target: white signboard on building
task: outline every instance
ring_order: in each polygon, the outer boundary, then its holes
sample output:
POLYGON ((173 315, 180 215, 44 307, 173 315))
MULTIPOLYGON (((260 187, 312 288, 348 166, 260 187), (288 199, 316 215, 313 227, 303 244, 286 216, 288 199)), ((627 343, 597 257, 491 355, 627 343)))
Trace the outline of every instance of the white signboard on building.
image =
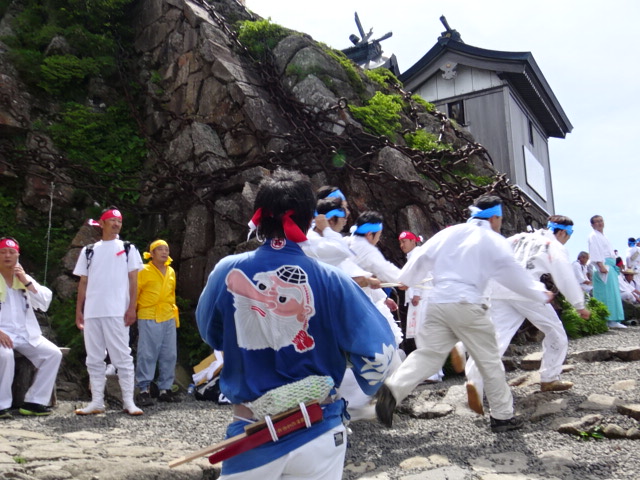
POLYGON ((547 199, 546 190, 547 192, 546 184, 545 171, 543 166, 529 149, 525 146, 523 146, 525 165, 526 182, 545 202, 547 199))

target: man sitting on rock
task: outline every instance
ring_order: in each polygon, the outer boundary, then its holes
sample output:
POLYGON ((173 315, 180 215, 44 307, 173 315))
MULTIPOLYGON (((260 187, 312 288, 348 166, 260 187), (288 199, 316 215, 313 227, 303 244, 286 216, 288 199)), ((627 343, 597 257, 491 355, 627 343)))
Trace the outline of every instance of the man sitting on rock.
POLYGON ((623 302, 634 304, 640 303, 640 289, 634 278, 636 274, 635 270, 628 268, 622 271, 620 275, 619 281, 621 298, 623 302))
POLYGON ((0 418, 11 418, 10 409, 12 405, 12 389, 15 367, 14 351, 20 353, 32 362, 37 371, 31 385, 25 396, 25 401, 19 411, 23 415, 45 416, 52 414, 49 405, 62 356, 59 348, 43 336, 33 309, 47 310, 52 298, 51 290, 38 284, 33 278, 26 274, 19 262, 20 247, 17 241, 10 237, 0 238, 0 418))

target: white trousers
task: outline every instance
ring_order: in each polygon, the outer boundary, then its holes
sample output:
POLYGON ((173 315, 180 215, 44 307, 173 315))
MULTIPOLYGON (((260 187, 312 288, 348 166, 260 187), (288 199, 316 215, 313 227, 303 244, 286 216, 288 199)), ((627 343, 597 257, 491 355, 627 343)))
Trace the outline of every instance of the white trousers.
POLYGON ((12 384, 14 379, 15 365, 14 350, 29 359, 36 369, 35 376, 29 389, 25 395, 24 401, 48 406, 52 395, 58 370, 62 359, 62 355, 58 347, 44 337, 36 347, 20 337, 13 339, 14 349, 0 347, 0 410, 12 407, 12 384))
POLYGON ((219 476, 219 480, 274 480, 278 479, 289 480, 341 480, 343 471, 347 442, 345 425, 340 425, 270 463, 257 468, 239 473, 219 476), (342 443, 338 446, 333 435, 341 435, 342 443))
MULTIPOLYGON (((500 357, 504 354, 515 334, 522 324, 525 318, 546 335, 542 343, 543 353, 540 371, 541 382, 550 382, 559 379, 568 348, 568 339, 562 323, 551 305, 527 301, 505 300, 492 300, 490 314, 495 327, 500 357)), ((482 377, 472 356, 466 363, 465 371, 468 382, 473 382, 482 399, 483 386, 482 377)))
POLYGON ((119 382, 122 392, 123 403, 133 402, 134 384, 134 365, 129 344, 129 327, 124 326, 124 317, 85 318, 84 333, 84 341, 87 354, 86 364, 90 379, 92 394, 92 402, 103 403, 104 391, 106 380, 106 368, 105 357, 108 352, 112 364, 117 368, 119 382))
POLYGON ((418 332, 416 342, 418 349, 412 352, 396 371, 384 382, 390 389, 398 404, 422 381, 437 372, 458 340, 462 341, 470 355, 475 358, 481 374, 485 381, 492 417, 503 420, 511 418, 513 414, 513 398, 505 377, 504 369, 499 352, 494 327, 489 317, 487 307, 483 305, 453 303, 441 304, 429 302, 427 319, 418 332))

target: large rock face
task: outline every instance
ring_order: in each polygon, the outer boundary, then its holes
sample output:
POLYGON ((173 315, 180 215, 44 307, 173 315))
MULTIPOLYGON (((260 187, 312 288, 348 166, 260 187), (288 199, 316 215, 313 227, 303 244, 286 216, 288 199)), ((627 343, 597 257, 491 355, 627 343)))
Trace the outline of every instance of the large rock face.
MULTIPOLYGON (((385 138, 366 133, 350 113, 347 104, 360 105, 380 88, 360 72, 348 74, 342 64, 306 35, 296 34, 282 39, 273 50, 272 62, 256 63, 230 27, 233 21, 254 18, 236 0, 221 0, 210 4, 193 0, 139 0, 133 22, 135 29, 135 75, 143 86, 141 121, 150 150, 138 205, 150 241, 160 231, 167 232, 179 275, 178 294, 195 301, 211 269, 222 256, 255 246, 244 242, 258 182, 278 164, 305 172, 318 187, 324 184, 337 185, 347 194, 353 216, 367 209, 381 210, 386 218, 381 250, 398 264, 403 260, 396 241, 398 233, 406 228, 428 237, 445 226, 466 219, 465 208, 473 198, 491 188, 507 202, 506 232, 524 229, 526 224, 541 220, 541 213, 527 205, 501 176, 490 187, 480 187, 452 171, 471 165, 476 173, 484 176, 496 174, 483 156, 483 148, 460 135, 441 114, 431 114, 416 104, 401 117, 401 129, 425 128, 452 144, 456 152, 445 155, 434 152, 427 154, 407 148, 399 134, 395 144, 385 138)), ((32 106, 15 75, 0 74, 0 87, 17 93, 12 108, 0 101, 0 131, 28 133, 32 106)), ((65 273, 55 283, 61 295, 72 295, 74 281, 69 272, 82 244, 78 236, 64 262, 65 273)), ((37 182, 31 182, 26 196, 33 205, 50 193, 37 182)), ((393 91, 412 103, 407 92, 397 88, 393 91)), ((72 193, 60 190, 57 194, 62 201, 72 193)), ((64 47, 64 39, 57 39, 58 48, 64 47)))

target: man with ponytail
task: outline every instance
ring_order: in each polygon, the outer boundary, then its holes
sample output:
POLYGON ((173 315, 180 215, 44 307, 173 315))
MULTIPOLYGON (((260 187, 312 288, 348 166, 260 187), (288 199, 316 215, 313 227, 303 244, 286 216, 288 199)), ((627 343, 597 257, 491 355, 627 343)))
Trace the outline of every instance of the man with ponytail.
MULTIPOLYGON (((309 257, 303 251, 316 206, 316 199, 310 183, 296 172, 278 170, 261 183, 256 196, 250 228, 263 243, 257 250, 227 257, 218 262, 208 279, 197 306, 196 318, 201 335, 212 348, 223 351, 225 364, 220 377, 220 390, 234 405, 234 421, 227 429, 228 438, 244 432, 244 427, 258 420, 267 420, 293 408, 299 408, 305 419, 298 429, 282 436, 270 427, 270 440, 260 444, 251 443, 248 450, 231 457, 223 457, 221 480, 261 480, 265 478, 298 478, 325 480, 341 480, 347 443, 343 417, 347 407, 343 400, 336 400, 335 394, 349 362, 362 389, 369 394, 374 394, 386 376, 395 348, 394 338, 386 321, 354 281, 337 268, 309 257), (312 400, 320 403, 322 421, 316 424, 308 421, 314 410, 318 414, 318 404, 306 407, 312 400)), ((243 441, 252 442, 256 438, 250 435, 243 441)))

